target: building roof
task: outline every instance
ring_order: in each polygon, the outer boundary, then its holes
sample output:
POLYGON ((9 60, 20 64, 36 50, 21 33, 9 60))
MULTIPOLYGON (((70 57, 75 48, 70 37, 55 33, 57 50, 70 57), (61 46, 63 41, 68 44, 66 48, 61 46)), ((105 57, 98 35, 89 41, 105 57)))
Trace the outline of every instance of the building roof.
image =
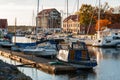
POLYGON ((71 19, 71 20, 76 21, 80 18, 77 18, 80 16, 77 15, 72 15, 68 16, 67 18, 65 18, 63 22, 65 22, 71 19))
POLYGON ((48 14, 52 11, 54 10, 58 11, 54 8, 50 8, 52 9, 45 9, 39 12, 38 15, 47 14, 48 14))

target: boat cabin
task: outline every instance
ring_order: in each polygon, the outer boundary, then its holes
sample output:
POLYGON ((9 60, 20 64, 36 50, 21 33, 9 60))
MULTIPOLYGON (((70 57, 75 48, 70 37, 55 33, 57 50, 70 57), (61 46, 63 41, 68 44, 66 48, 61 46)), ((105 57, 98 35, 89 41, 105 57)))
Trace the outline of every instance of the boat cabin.
POLYGON ((97 66, 97 61, 93 59, 90 58, 90 55, 87 48, 85 43, 83 42, 76 41, 78 42, 74 42, 66 44, 60 44, 57 46, 59 49, 58 56, 57 54, 57 59, 62 62, 66 63, 71 66, 78 68, 83 68, 90 69, 96 66, 97 66))
POLYGON ((69 44, 59 44, 59 46, 57 46, 59 50, 59 53, 57 57, 59 57, 57 58, 67 62, 75 62, 73 61, 77 62, 76 61, 86 60, 90 60, 89 54, 85 43, 83 42, 73 42, 69 44))

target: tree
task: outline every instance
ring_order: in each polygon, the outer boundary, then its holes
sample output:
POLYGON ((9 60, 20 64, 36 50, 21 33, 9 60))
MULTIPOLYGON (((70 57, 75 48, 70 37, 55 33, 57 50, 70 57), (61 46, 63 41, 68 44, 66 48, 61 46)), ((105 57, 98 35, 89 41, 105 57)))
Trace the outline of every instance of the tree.
POLYGON ((91 5, 83 4, 80 9, 79 12, 80 17, 79 18, 80 21, 79 21, 82 26, 85 27, 86 30, 88 26, 91 22, 91 25, 94 24, 95 21, 93 15, 93 11, 94 9, 91 5))
POLYGON ((98 31, 102 30, 108 26, 108 25, 112 23, 108 20, 106 19, 100 19, 102 20, 97 20, 96 27, 94 28, 98 31), (100 25, 98 27, 98 21, 100 25))

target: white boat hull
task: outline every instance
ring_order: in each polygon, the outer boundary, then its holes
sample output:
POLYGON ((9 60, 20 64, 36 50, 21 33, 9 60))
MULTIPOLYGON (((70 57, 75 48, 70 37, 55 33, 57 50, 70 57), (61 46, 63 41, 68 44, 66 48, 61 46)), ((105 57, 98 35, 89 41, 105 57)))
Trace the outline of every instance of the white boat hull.
POLYGON ((13 36, 12 39, 12 44, 13 42, 16 46, 26 48, 24 47, 31 46, 35 46, 36 45, 36 41, 31 39, 24 36, 13 36))
POLYGON ((105 29, 107 30, 99 31, 99 37, 96 38, 96 40, 94 40, 94 42, 92 46, 99 47, 117 47, 118 44, 120 44, 120 34, 119 30, 113 29, 105 29))
POLYGON ((30 54, 38 56, 55 56, 57 54, 57 50, 53 48, 47 48, 49 49, 42 47, 44 48, 40 48, 30 49, 22 49, 21 51, 25 53, 26 54, 30 54))

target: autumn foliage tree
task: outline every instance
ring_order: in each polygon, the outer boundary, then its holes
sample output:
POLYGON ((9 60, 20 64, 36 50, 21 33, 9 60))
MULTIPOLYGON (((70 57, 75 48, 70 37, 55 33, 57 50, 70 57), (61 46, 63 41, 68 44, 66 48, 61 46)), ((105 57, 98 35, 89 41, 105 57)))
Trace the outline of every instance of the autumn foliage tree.
POLYGON ((80 20, 80 24, 85 25, 83 26, 88 26, 92 17, 93 11, 94 8, 90 5, 84 4, 83 4, 80 9, 79 12, 80 18, 79 16, 80 20))
POLYGON ((102 30, 108 26, 108 25, 112 23, 108 20, 106 19, 100 19, 102 20, 97 20, 96 27, 94 28, 98 31, 102 30), (99 24, 99 25, 98 26, 98 24, 99 24))
POLYGON ((85 35, 87 33, 88 27, 91 23, 92 26, 95 22, 94 18, 93 20, 94 16, 93 18, 94 9, 91 5, 83 4, 82 4, 81 8, 79 10, 79 16, 80 14, 79 18, 79 22, 82 27, 84 27, 85 35))

